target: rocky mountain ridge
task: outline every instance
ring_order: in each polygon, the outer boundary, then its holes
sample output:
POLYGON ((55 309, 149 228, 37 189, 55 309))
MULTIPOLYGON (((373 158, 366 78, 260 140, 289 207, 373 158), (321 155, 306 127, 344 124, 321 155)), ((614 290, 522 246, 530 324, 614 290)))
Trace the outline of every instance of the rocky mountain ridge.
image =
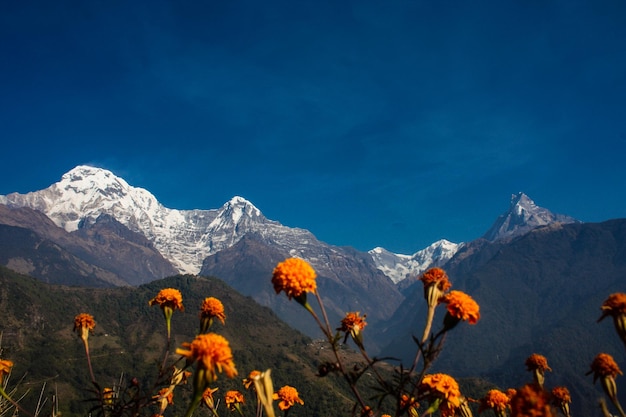
POLYGON ((411 255, 396 254, 381 247, 374 248, 368 252, 372 257, 377 267, 396 284, 408 278, 419 276, 423 272, 428 268, 442 265, 454 256, 462 244, 458 244, 442 239, 411 255))
MULTIPOLYGON (((299 257, 309 261, 318 273, 318 286, 329 289, 326 299, 332 319, 343 316, 345 306, 372 311, 369 316, 372 321, 387 319, 404 298, 392 281, 377 268, 369 255, 351 248, 334 246, 320 241, 310 232, 304 229, 287 227, 266 218, 253 204, 241 197, 234 197, 219 209, 205 210, 178 210, 165 208, 146 190, 132 187, 109 171, 80 165, 64 175, 61 181, 43 190, 22 195, 15 193, 0 197, 0 201, 8 212, 23 209, 29 209, 43 214, 58 226, 57 230, 42 229, 40 238, 58 242, 57 258, 67 260, 68 269, 83 271, 87 279, 91 273, 82 266, 85 259, 65 256, 64 247, 80 247, 84 243, 60 241, 54 235, 77 239, 96 224, 109 225, 109 235, 121 234, 118 226, 125 228, 130 236, 134 234, 142 236, 149 245, 180 272, 218 276, 246 295, 252 296, 263 305, 276 309, 282 301, 268 287, 273 267, 287 257, 299 257), (256 259, 260 261, 246 268, 244 280, 234 279, 244 271, 243 266, 256 259), (259 259, 257 254, 264 251, 273 254, 259 259), (246 244, 237 245, 247 236, 246 244), (107 223, 99 219, 113 220, 107 223)), ((121 259, 112 255, 118 269, 131 264, 135 258, 121 259)), ((291 320, 294 314, 287 310, 281 317, 296 328, 299 324, 291 320)), ((22 261, 33 256, 32 251, 26 256, 15 255, 6 262, 22 261)), ((45 261, 61 265, 64 261, 56 262, 48 256, 45 261)), ((156 274, 154 280, 168 275, 156 274)), ((117 273, 116 278, 129 279, 117 273)))
MULTIPOLYGON (((45 189, 24 194, 13 193, 0 197, 0 203, 9 207, 27 207, 45 214, 58 226, 70 233, 95 223, 101 215, 106 214, 132 231, 143 235, 166 260, 180 273, 199 273, 206 258, 234 245, 247 233, 257 233, 270 244, 291 256, 298 256, 308 260, 318 270, 331 273, 325 252, 341 253, 342 249, 317 240, 308 230, 283 226, 279 222, 267 219, 257 207, 243 197, 236 196, 217 209, 181 210, 166 208, 147 190, 129 185, 125 180, 105 169, 81 165, 64 174, 60 181, 45 189)), ((450 242, 443 239, 411 255, 396 254, 379 247, 368 251, 376 267, 394 283, 417 276, 430 266, 440 266, 452 257, 464 244, 450 242)), ((576 222, 568 216, 552 214, 549 210, 539 207, 523 193, 512 196, 510 209, 499 218, 484 237, 492 241, 504 238, 510 238, 551 222, 576 222)))

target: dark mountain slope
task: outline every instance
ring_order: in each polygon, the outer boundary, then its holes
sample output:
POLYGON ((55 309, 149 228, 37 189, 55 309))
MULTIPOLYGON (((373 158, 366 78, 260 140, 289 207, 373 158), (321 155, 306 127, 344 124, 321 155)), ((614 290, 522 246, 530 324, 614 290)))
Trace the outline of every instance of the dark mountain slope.
MULTIPOLYGON (((546 376, 547 386, 565 384, 572 390, 575 414, 590 415, 601 390, 593 386, 591 377, 585 375, 594 356, 601 352, 611 353, 624 368, 624 350, 609 320, 596 324, 602 303, 612 292, 626 292, 626 220, 615 220, 597 224, 579 224, 555 225, 539 228, 506 244, 478 242, 453 258, 445 267, 455 288, 471 295, 481 306, 481 319, 475 327, 464 324, 453 330, 435 368, 453 370, 455 375, 484 377, 504 387, 517 386, 529 380, 530 374, 525 371, 524 359, 534 352, 545 355, 554 371, 546 376)), ((384 353, 408 359, 414 346, 409 334, 421 334, 425 309, 420 282, 390 322, 395 324, 377 337, 388 337, 391 342, 384 353)), ((444 314, 440 311, 436 323, 444 314)))
POLYGON ((4 248, 0 253, 2 264, 20 272, 34 276, 46 282, 71 285, 99 286, 108 285, 137 285, 157 279, 176 274, 176 270, 161 255, 143 235, 131 231, 108 215, 102 215, 92 222, 84 222, 77 231, 69 233, 55 225, 47 216, 38 211, 27 208, 10 208, 0 203, 0 225, 18 227, 32 231, 27 238, 25 233, 21 233, 22 238, 17 240, 16 232, 5 228, 0 235, 0 245, 4 248), (42 249, 37 242, 45 242, 55 248, 44 253, 38 253, 42 249))
MULTIPOLYGON (((201 274, 206 275, 218 276, 238 291, 253 298, 262 305, 270 307, 287 323, 309 335, 321 336, 321 332, 312 319, 306 315, 301 314, 302 307, 294 302, 289 302, 283 294, 277 296, 271 284, 272 271, 278 262, 282 261, 290 255, 266 243, 259 234, 249 233, 235 245, 205 259, 201 274)), ((373 261, 367 254, 346 248, 342 248, 344 255, 328 259, 327 263, 332 271, 318 271, 318 289, 323 298, 330 322, 338 325, 348 311, 368 311, 368 321, 372 324, 390 317, 401 298, 399 292, 393 287, 391 281, 373 266, 373 261)), ((317 301, 310 295, 312 308, 317 308, 317 301)))
POLYGON ((126 283, 114 274, 86 262, 66 250, 49 239, 42 237, 31 230, 25 228, 0 224, 0 263, 16 271, 38 277, 41 281, 53 284, 76 285, 96 287, 106 287, 114 285, 126 285, 126 283))

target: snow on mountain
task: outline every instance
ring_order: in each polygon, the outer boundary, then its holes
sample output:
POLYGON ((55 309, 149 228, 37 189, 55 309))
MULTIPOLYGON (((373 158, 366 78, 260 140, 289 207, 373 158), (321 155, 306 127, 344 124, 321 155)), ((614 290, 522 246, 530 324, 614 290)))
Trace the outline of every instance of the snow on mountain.
MULTIPOLYGON (((412 255, 395 254, 382 248, 376 248, 369 251, 378 269, 391 278, 394 283, 398 283, 409 277, 415 277, 430 267, 440 266, 453 257, 464 243, 456 244, 445 240, 441 240, 412 255)), ((493 241, 522 235, 538 227, 549 225, 555 223, 572 223, 580 221, 565 215, 555 214, 544 208, 538 206, 524 193, 512 194, 509 210, 499 217, 483 237, 485 240, 493 241)))
POLYGON ((373 249, 368 252, 372 257, 378 269, 390 278, 394 283, 398 283, 403 280, 410 277, 416 277, 429 268, 436 266, 441 266, 455 254, 462 244, 458 244, 442 239, 419 251, 412 255, 396 254, 379 247, 373 249))
POLYGON ((23 194, 13 193, 0 197, 0 203, 11 207, 27 207, 43 212, 59 226, 70 232, 75 231, 86 222, 94 222, 100 214, 108 214, 130 229, 146 236, 154 245, 156 249, 182 273, 198 274, 205 258, 235 244, 248 232, 256 232, 269 242, 294 256, 304 257, 317 269, 327 269, 327 257, 320 248, 330 249, 330 253, 338 252, 333 247, 317 240, 313 234, 304 229, 286 227, 275 221, 269 220, 251 202, 237 195, 218 209, 200 210, 181 210, 165 208, 148 190, 131 186, 126 181, 107 170, 88 166, 78 166, 62 176, 60 181, 43 190, 23 194))
POLYGON ((494 241, 517 236, 524 234, 537 227, 549 225, 555 223, 577 223, 579 221, 569 216, 554 213, 542 207, 537 206, 528 196, 521 192, 516 195, 512 194, 510 205, 508 211, 499 216, 493 225, 485 234, 483 238, 490 241, 494 241))
MULTIPOLYGON (((143 234, 167 260, 182 273, 198 274, 205 258, 234 245, 247 233, 255 232, 268 243, 291 255, 306 259, 320 272, 332 276, 331 264, 338 258, 348 256, 341 249, 317 240, 313 234, 304 229, 287 227, 268 219, 250 202, 243 197, 235 196, 218 209, 200 210, 181 210, 166 208, 147 190, 131 186, 123 179, 104 169, 87 166, 77 166, 62 176, 60 181, 43 190, 23 194, 13 193, 0 197, 0 203, 12 207, 27 207, 44 213, 57 225, 69 232, 75 231, 87 224, 92 223, 102 214, 108 214, 133 231, 143 234)), ((441 240, 412 255, 394 254, 382 248, 371 249, 369 253, 378 269, 395 283, 420 274, 430 266, 440 266, 452 257, 462 245, 441 240)), ((569 223, 577 221, 569 216, 556 215, 538 206, 523 193, 512 196, 510 211, 500 216, 484 237, 490 241, 520 234, 539 226, 557 222, 569 223)))

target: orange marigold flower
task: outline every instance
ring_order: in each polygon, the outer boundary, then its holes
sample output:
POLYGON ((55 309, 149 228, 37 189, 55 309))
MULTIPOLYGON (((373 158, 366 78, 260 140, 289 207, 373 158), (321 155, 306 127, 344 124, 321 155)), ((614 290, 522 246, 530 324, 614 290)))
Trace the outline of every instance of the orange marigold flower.
POLYGON ((359 312, 348 312, 345 317, 341 321, 341 327, 337 328, 338 331, 345 332, 344 343, 346 343, 348 336, 351 336, 354 341, 359 347, 359 348, 363 348, 363 338, 361 332, 367 324, 365 321, 366 315, 360 317, 359 312))
POLYGON ((570 417, 570 410, 571 396, 569 391, 566 387, 558 386, 553 388, 551 392, 553 404, 557 406, 566 417, 570 417))
POLYGON ((74 323, 74 331, 79 330, 85 328, 89 330, 94 330, 96 323, 92 315, 86 313, 82 313, 75 316, 74 323))
POLYGON ((557 386, 552 389, 552 396, 559 402, 571 402, 571 396, 569 390, 565 387, 561 386, 557 386))
POLYGON ((79 335, 86 345, 90 333, 95 327, 96 323, 92 315, 86 313, 82 313, 75 316, 74 323, 74 329, 79 335))
POLYGON ((351 332, 359 333, 367 324, 365 320, 366 315, 360 316, 360 312, 348 312, 345 317, 341 321, 341 327, 337 328, 338 331, 344 332, 348 333, 351 332))
POLYGON ((597 320, 599 321, 608 316, 614 316, 626 314, 626 293, 614 293, 609 296, 604 302, 601 307, 602 312, 602 316, 597 320))
POLYGON ((420 385, 420 389, 427 392, 431 395, 437 398, 441 398, 445 400, 442 405, 451 409, 457 408, 460 404, 461 400, 461 395, 457 381, 447 374, 438 373, 438 374, 425 375, 420 385))
POLYGON ((179 290, 171 288, 167 288, 161 290, 154 298, 149 301, 149 306, 156 304, 163 308, 169 307, 173 310, 179 309, 178 310, 184 311, 182 296, 179 290))
POLYGON ((173 403, 173 389, 171 388, 161 388, 163 389, 159 390, 158 394, 153 397, 158 402, 160 403, 161 411, 164 411, 167 407, 168 405, 172 405, 173 403))
POLYGON ((438 289, 442 291, 446 291, 452 286, 446 273, 443 269, 436 267, 429 269, 422 274, 418 279, 423 282, 424 289, 432 285, 437 285, 438 289))
POLYGON ((226 316, 225 317, 224 307, 221 301, 214 297, 208 297, 204 299, 201 307, 200 316, 202 318, 216 318, 220 320, 224 325, 226 316))
POLYGON ((505 393, 509 398, 510 400, 517 392, 517 390, 512 388, 508 388, 505 393))
POLYGON ((206 372, 206 379, 209 383, 217 380, 217 371, 225 373, 229 378, 233 378, 237 373, 229 343, 223 336, 213 333, 199 335, 190 343, 182 343, 183 348, 176 349, 176 353, 186 357, 188 361, 198 361, 198 367, 206 372))
POLYGON ((511 417, 526 417, 530 416, 535 417, 554 417, 551 406, 550 406, 548 394, 540 387, 535 384, 527 384, 518 390, 511 400, 511 417))
POLYGON ((205 389, 202 395, 202 400, 201 398, 202 403, 210 409, 214 409, 214 401, 213 394, 219 389, 217 388, 213 388, 213 389, 209 387, 205 389))
POLYGON ((213 318, 217 318, 224 326, 226 317, 224 311, 224 307, 220 300, 214 297, 208 297, 203 300, 200 312, 200 333, 207 333, 213 322, 213 318))
POLYGON ((400 399, 400 409, 404 409, 408 408, 412 406, 419 406, 414 397, 410 397, 406 394, 403 394, 400 399))
POLYGON ((293 386, 285 385, 273 394, 273 400, 280 400, 278 405, 280 410, 287 410, 291 408, 296 403, 303 405, 305 401, 299 398, 299 394, 297 390, 293 386))
POLYGON ((609 296, 601 306, 602 311, 602 315, 597 321, 599 322, 608 316, 612 316, 614 325, 619 337, 626 346, 626 293, 614 293, 609 296))
POLYGON ((594 383, 600 376, 600 378, 608 376, 615 378, 618 374, 622 375, 623 374, 619 367, 611 355, 604 353, 599 353, 594 359, 591 365, 591 370, 587 374, 594 373, 594 383))
POLYGON ((404 411, 408 411, 408 415, 411 417, 418 415, 417 408, 419 408, 419 404, 414 397, 410 397, 406 394, 403 394, 400 399, 400 410, 404 411))
POLYGON ((102 391, 102 399, 105 405, 112 405, 115 397, 115 393, 114 389, 108 387, 104 387, 102 391))
POLYGON ((254 379, 261 376, 261 372, 257 370, 252 370, 249 374, 247 378, 243 379, 243 384, 246 389, 248 389, 252 386, 254 385, 254 379))
POLYGON ((447 304, 448 313, 453 317, 459 320, 464 320, 471 324, 476 324, 480 317, 479 306, 470 296, 463 292, 459 291, 452 291, 440 298, 440 302, 447 304))
POLYGON ((538 370, 542 372, 548 371, 552 371, 548 364, 546 357, 542 355, 534 353, 526 359, 525 364, 528 371, 538 370))
POLYGON ((242 393, 238 391, 234 390, 229 390, 225 395, 224 399, 227 407, 230 411, 234 411, 236 410, 238 405, 244 403, 244 398, 242 393))
POLYGON ((4 376, 9 374, 11 371, 11 369, 14 365, 12 361, 8 360, 0 360, 0 385, 4 379, 4 376))
POLYGON ((293 297, 298 297, 307 292, 315 293, 316 289, 316 271, 305 261, 298 258, 289 258, 284 261, 279 263, 274 269, 272 279, 272 283, 277 294, 281 291, 285 292, 289 299, 293 297))
POLYGON ((490 409, 496 411, 496 414, 504 412, 508 408, 510 404, 510 398, 505 393, 501 391, 496 389, 491 389, 480 401, 479 412, 490 409))

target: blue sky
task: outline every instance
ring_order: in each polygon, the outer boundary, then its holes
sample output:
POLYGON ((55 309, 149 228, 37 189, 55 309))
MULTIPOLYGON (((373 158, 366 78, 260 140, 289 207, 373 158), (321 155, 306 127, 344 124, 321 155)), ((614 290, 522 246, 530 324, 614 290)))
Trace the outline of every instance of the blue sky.
POLYGON ((543 207, 590 222, 626 217, 626 6, 624 0, 471 1, 277 0, 175 1, 36 1, 0 4, 0 134, 2 138, 0 194, 38 190, 49 186, 77 164, 90 164, 110 169, 133 185, 149 189, 167 208, 217 208, 236 194, 251 200, 270 219, 312 231, 322 241, 366 250, 378 245, 399 253, 412 253, 443 237, 456 242, 478 238, 507 209, 511 194, 523 191, 543 207))

